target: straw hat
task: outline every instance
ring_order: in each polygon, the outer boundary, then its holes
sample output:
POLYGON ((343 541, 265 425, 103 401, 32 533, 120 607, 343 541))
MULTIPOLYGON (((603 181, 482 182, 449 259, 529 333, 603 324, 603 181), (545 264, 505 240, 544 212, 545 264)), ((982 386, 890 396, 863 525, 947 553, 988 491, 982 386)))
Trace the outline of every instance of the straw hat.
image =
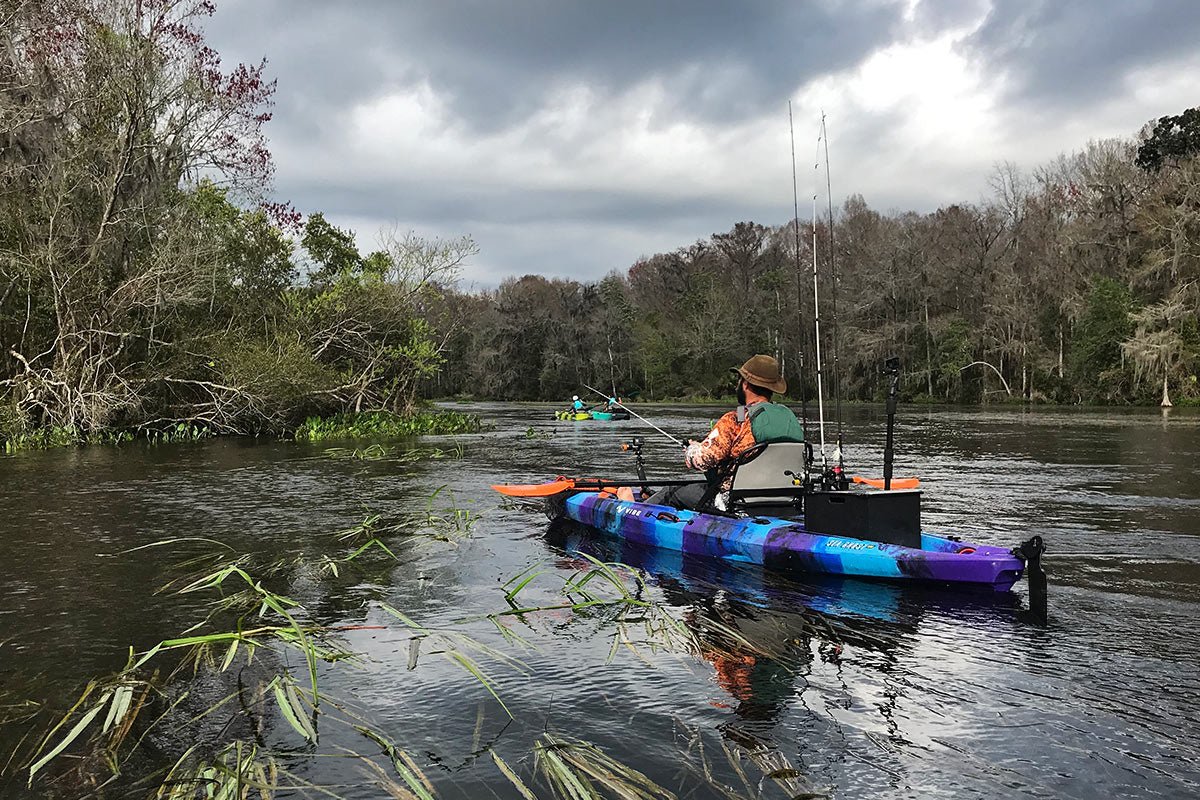
POLYGON ((747 360, 741 367, 731 368, 730 371, 738 374, 749 384, 769 389, 773 392, 781 394, 786 393, 787 389, 786 381, 781 373, 778 361, 771 356, 758 354, 747 360))

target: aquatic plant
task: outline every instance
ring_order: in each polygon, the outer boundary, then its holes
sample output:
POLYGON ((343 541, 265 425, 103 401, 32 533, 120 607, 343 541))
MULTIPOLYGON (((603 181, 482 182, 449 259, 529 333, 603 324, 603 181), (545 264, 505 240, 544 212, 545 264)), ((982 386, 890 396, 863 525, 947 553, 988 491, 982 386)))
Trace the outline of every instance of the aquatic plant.
POLYGON ((456 442, 453 448, 445 449, 436 447, 408 448, 390 448, 380 443, 375 443, 363 448, 332 447, 325 450, 324 455, 330 458, 367 461, 385 460, 395 463, 411 463, 424 460, 461 459, 466 452, 462 442, 456 442))
POLYGON ((93 445, 116 445, 143 440, 150 444, 162 444, 206 439, 214 435, 210 429, 199 424, 182 422, 167 427, 126 430, 117 429, 88 432, 68 427, 59 427, 0 429, 0 448, 5 454, 62 447, 93 445))
POLYGON ((582 741, 547 733, 535 744, 536 765, 538 773, 552 789, 557 797, 573 800, 599 800, 609 793, 624 800, 674 800, 675 794, 660 786, 641 772, 610 757, 595 745, 582 741), (602 787, 606 792, 598 791, 597 786, 602 787))
POLYGON ((384 439, 402 438, 420 435, 474 433, 482 430, 482 424, 478 416, 458 411, 420 411, 405 416, 380 411, 372 412, 339 414, 331 417, 310 417, 295 430, 294 437, 297 441, 321 441, 333 439, 374 438, 384 439))
MULTIPOLYGON (((221 544, 222 551, 193 556, 167 588, 180 595, 206 598, 209 614, 195 625, 139 654, 131 651, 125 667, 110 677, 90 681, 74 703, 24 755, 28 785, 49 788, 66 773, 48 768, 71 764, 70 774, 96 788, 114 784, 168 800, 201 797, 337 796, 289 771, 288 745, 265 738, 271 720, 283 722, 272 737, 294 738, 315 754, 355 759, 368 782, 395 797, 433 799, 439 794, 412 754, 321 685, 328 671, 361 658, 344 644, 345 631, 376 628, 402 631, 407 639, 407 670, 420 669, 423 659, 451 664, 478 685, 511 718, 516 711, 501 691, 495 671, 526 673, 529 665, 508 651, 535 647, 518 631, 534 625, 543 611, 570 609, 570 624, 590 624, 612 636, 609 660, 625 649, 650 665, 650 651, 709 656, 727 646, 731 653, 771 655, 719 620, 680 618, 656 598, 644 575, 633 567, 577 553, 578 569, 567 574, 540 563, 511 578, 502 588, 506 608, 487 615, 432 625, 389 603, 364 599, 363 611, 383 620, 382 624, 327 625, 315 622, 301 603, 269 588, 312 559, 295 559, 264 565, 221 544), (135 757, 147 741, 171 742, 170 765, 150 775, 136 772, 146 763, 135 757), (350 732, 365 745, 357 750, 320 751, 321 733, 332 725, 350 732), (477 639, 463 626, 484 620, 492 624, 507 646, 500 648, 477 639)), ((547 730, 524 756, 511 763, 479 741, 482 706, 471 759, 489 754, 495 768, 522 798, 552 795, 573 800, 607 797, 653 799, 675 797, 670 790, 586 740, 547 730)), ((477 517, 458 508, 444 488, 430 495, 425 510, 391 520, 372 512, 330 539, 346 552, 320 556, 333 576, 360 565, 371 554, 396 563, 395 537, 440 533, 450 538, 469 531, 477 517)), ((749 743, 750 751, 725 747, 730 764, 719 772, 741 776, 744 790, 717 781, 717 768, 707 761, 701 742, 680 753, 680 773, 733 800, 763 797, 761 782, 768 779, 796 796, 813 796, 781 753, 749 743), (755 792, 743 757, 764 773, 755 792)), ((193 537, 152 543, 148 548, 214 541, 193 537)))
MULTIPOLYGON (((274 568, 264 567, 265 579, 251 574, 248 558, 208 554, 186 561, 189 566, 208 563, 202 574, 178 578, 167 585, 179 595, 216 594, 207 617, 175 638, 164 640, 140 654, 131 650, 125 667, 114 675, 89 682, 77 700, 37 742, 27 760, 27 784, 32 787, 49 765, 69 753, 80 776, 98 786, 117 780, 125 766, 155 729, 169 724, 174 741, 188 740, 187 731, 250 731, 252 735, 230 734, 227 741, 202 741, 177 754, 155 796, 172 800, 196 797, 247 797, 249 792, 268 798, 278 789, 303 787, 303 781, 282 782, 287 773, 256 732, 264 730, 264 714, 273 713, 304 741, 316 745, 320 723, 346 725, 384 749, 408 794, 432 798, 432 786, 410 758, 336 699, 326 696, 320 685, 320 666, 360 659, 339 641, 342 631, 376 626, 330 626, 313 623, 300 603, 267 588, 274 568), (234 684, 218 699, 200 710, 184 708, 191 692, 173 689, 186 675, 201 676, 203 685, 234 684), (301 677, 288 668, 289 654, 299 655, 303 665, 301 677)), ((409 669, 416 669, 420 653, 439 656, 469 674, 509 713, 485 664, 494 662, 507 668, 526 669, 520 661, 478 642, 460 630, 428 627, 388 604, 377 606, 411 632, 409 669)), ((376 514, 340 536, 344 539, 369 538, 340 562, 351 562, 371 546, 395 556, 376 536, 379 518, 376 514)), ((155 542, 144 547, 163 547, 201 538, 155 542)), ((366 768, 375 774, 381 767, 371 761, 366 768)), ((351 754, 367 763, 369 756, 351 754)))
POLYGON ((635 568, 619 562, 605 562, 586 553, 577 553, 577 557, 591 568, 580 568, 565 578, 540 564, 531 567, 504 583, 505 599, 511 608, 488 615, 496 623, 504 617, 530 617, 544 612, 570 610, 583 619, 596 620, 601 628, 611 631, 612 640, 607 660, 612 661, 623 648, 647 664, 651 664, 643 648, 651 653, 670 652, 698 655, 723 647, 740 654, 748 653, 768 657, 774 655, 761 646, 751 642, 732 627, 711 619, 695 620, 690 624, 678 618, 662 603, 649 598, 644 576, 635 568), (520 596, 543 576, 551 576, 559 582, 555 593, 564 599, 560 602, 527 604, 520 602, 520 596))

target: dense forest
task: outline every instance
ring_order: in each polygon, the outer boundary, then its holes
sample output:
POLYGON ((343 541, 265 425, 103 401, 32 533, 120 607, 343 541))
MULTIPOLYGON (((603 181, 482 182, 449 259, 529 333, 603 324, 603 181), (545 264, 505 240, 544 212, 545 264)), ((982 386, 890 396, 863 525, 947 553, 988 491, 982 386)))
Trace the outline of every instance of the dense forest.
POLYGON ((262 64, 225 67, 203 38, 202 22, 214 9, 206 0, 0 0, 0 441, 45 431, 67 440, 113 430, 159 430, 186 423, 219 433, 286 432, 307 417, 380 410, 406 413, 423 397, 462 395, 507 399, 564 399, 589 382, 650 399, 728 394, 728 366, 755 352, 777 353, 799 394, 813 391, 800 360, 813 361, 811 267, 815 240, 825 318, 822 348, 848 399, 878 398, 884 357, 902 358, 906 397, 947 403, 1002 399, 1074 403, 1143 403, 1200 399, 1200 109, 1161 118, 1130 140, 1104 140, 1027 173, 1008 163, 995 169, 989 202, 948 206, 930 214, 881 214, 853 196, 828 220, 771 226, 748 221, 587 283, 528 275, 476 293, 455 288, 460 268, 478 249, 469 235, 442 241, 399 231, 382 236, 377 251, 361 254, 351 233, 270 200, 274 165, 264 137, 274 90, 262 64))

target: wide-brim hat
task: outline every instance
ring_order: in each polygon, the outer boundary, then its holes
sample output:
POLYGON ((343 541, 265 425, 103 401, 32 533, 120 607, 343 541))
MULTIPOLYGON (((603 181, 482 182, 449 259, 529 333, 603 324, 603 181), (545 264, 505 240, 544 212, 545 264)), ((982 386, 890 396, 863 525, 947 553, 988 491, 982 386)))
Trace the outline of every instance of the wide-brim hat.
POLYGON ((749 359, 740 367, 731 367, 730 371, 740 375, 747 383, 768 389, 775 393, 784 394, 787 390, 787 383, 781 372, 778 360, 768 355, 756 354, 749 359))

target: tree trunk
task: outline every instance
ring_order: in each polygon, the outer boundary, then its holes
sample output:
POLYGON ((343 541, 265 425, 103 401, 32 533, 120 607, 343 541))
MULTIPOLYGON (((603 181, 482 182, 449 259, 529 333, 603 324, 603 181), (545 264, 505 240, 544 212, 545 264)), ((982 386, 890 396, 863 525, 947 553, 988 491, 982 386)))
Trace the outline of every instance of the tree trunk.
POLYGON ((1059 339, 1058 357, 1058 370, 1060 379, 1064 377, 1064 335, 1063 324, 1060 320, 1058 341, 1059 339))
POLYGON ((1168 379, 1165 373, 1163 379, 1163 388, 1162 399, 1160 405, 1161 407, 1166 408, 1172 407, 1173 405, 1169 397, 1168 384, 1168 379))
POLYGON ((923 305, 924 312, 925 334, 926 364, 927 396, 932 400, 933 396, 931 349, 932 334, 929 328, 929 323, 928 300, 926 299, 923 305))

